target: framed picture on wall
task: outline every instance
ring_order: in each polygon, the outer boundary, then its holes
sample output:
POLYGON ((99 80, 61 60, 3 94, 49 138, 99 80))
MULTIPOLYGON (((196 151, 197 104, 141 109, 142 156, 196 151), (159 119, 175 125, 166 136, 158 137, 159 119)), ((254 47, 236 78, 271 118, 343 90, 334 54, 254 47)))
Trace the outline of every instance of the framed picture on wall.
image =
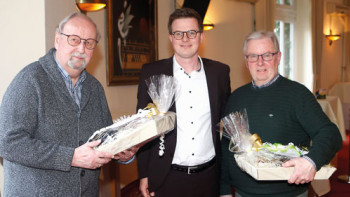
POLYGON ((157 54, 157 0, 108 0, 107 5, 107 71, 108 85, 127 85, 138 84, 140 72, 143 64, 152 62, 158 59, 157 54))

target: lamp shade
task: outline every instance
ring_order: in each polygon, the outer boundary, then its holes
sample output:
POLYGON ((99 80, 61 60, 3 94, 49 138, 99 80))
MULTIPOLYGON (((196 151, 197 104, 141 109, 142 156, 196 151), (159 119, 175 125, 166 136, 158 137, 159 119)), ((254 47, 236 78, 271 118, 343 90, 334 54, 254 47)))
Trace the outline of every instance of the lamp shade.
POLYGON ((329 45, 332 45, 333 41, 335 41, 341 38, 341 35, 338 34, 334 35, 332 34, 332 30, 330 30, 330 34, 329 35, 325 35, 325 36, 329 41, 329 45))
POLYGON ((326 37, 329 41, 330 40, 334 41, 340 39, 341 35, 326 35, 326 37))
POLYGON ((203 24, 203 30, 206 31, 210 30, 214 28, 214 24, 203 24))
POLYGON ((79 9, 80 10, 85 12, 94 11, 98 11, 106 7, 106 3, 105 0, 76 0, 76 4, 79 9))

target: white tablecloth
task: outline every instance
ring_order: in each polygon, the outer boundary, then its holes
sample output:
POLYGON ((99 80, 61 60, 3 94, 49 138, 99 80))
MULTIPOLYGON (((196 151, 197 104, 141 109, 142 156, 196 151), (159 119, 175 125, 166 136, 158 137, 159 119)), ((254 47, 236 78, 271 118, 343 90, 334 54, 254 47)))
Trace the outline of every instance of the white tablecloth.
POLYGON ((328 95, 331 96, 338 96, 342 103, 343 108, 344 120, 345 124, 345 128, 346 130, 350 130, 350 82, 344 82, 342 83, 338 83, 333 86, 328 92, 328 95))
POLYGON ((350 82, 345 82, 341 83, 338 83, 333 86, 328 92, 328 95, 334 96, 338 96, 343 103, 350 103, 350 82))
MULTIPOLYGON (((345 127, 344 122, 344 117, 342 103, 338 96, 331 96, 327 95, 326 99, 319 99, 317 100, 325 113, 334 124, 336 124, 341 134, 343 141, 346 141, 345 127)), ((326 194, 331 191, 330 181, 328 180, 315 180, 311 182, 313 189, 318 196, 322 196, 326 194)))
POLYGON ((345 125, 344 121, 344 117, 342 104, 340 100, 337 96, 327 96, 326 99, 318 99, 318 101, 322 108, 325 113, 334 124, 336 124, 339 130, 342 137, 343 141, 346 141, 345 125))

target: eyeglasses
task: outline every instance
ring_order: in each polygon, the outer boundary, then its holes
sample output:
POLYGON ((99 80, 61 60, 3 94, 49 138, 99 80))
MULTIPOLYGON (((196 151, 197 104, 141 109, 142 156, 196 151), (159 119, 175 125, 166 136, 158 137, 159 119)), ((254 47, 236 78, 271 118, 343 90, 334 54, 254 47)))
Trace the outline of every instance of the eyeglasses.
POLYGON ((271 61, 274 55, 278 54, 278 52, 272 53, 268 52, 260 55, 254 54, 248 55, 245 56, 248 62, 253 63, 258 61, 259 57, 260 56, 261 56, 264 61, 271 61))
POLYGON ((178 31, 172 32, 173 37, 177 40, 179 40, 183 39, 185 32, 187 36, 187 38, 192 39, 196 38, 197 33, 201 33, 201 31, 191 30, 187 30, 189 31, 178 31))
POLYGON ((67 36, 67 40, 68 44, 70 44, 72 46, 77 46, 81 43, 82 39, 85 47, 85 48, 91 50, 95 48, 98 42, 97 40, 91 38, 87 39, 83 39, 76 35, 68 35, 60 32, 60 34, 65 35, 63 36, 67 36))

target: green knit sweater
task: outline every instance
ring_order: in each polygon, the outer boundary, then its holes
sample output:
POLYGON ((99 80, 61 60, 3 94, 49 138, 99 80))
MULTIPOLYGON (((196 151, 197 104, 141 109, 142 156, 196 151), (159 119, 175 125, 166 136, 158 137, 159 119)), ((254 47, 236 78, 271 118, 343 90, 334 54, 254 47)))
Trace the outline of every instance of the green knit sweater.
MULTIPOLYGON (((342 140, 338 129, 328 118, 324 113, 313 95, 307 88, 300 84, 280 76, 278 80, 271 85, 267 87, 259 89, 253 87, 251 83, 241 87, 234 91, 227 102, 226 109, 226 115, 232 112, 240 111, 245 108, 247 111, 250 130, 251 133, 257 133, 261 138, 263 142, 279 143, 286 144, 292 142, 296 145, 310 147, 308 156, 315 162, 318 170, 324 165, 329 163, 337 151, 339 151, 342 145, 342 140), (312 146, 309 145, 312 139, 312 146)), ((228 150, 229 139, 222 139, 222 169, 221 194, 231 194, 231 185, 234 186, 235 190, 243 196, 295 196, 306 191, 308 184, 300 185, 290 184, 286 181, 257 181, 249 175, 242 171, 237 165, 234 158, 233 153, 228 150)))

